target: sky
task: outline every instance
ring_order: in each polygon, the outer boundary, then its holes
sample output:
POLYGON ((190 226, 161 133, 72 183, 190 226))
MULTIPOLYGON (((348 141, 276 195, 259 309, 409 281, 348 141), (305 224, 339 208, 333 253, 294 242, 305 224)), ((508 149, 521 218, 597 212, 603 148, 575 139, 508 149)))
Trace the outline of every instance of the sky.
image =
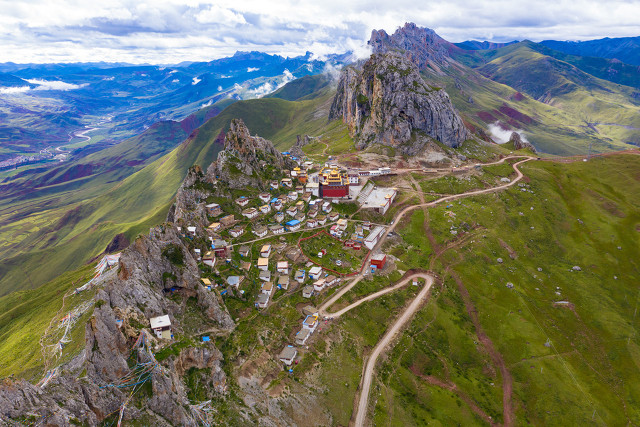
POLYGON ((310 51, 321 57, 327 54, 364 50, 372 29, 383 29, 390 33, 407 21, 431 28, 446 39, 455 42, 471 39, 497 41, 523 40, 584 40, 608 37, 640 36, 640 1, 564 0, 547 0, 522 2, 515 0, 443 0, 437 1, 391 0, 218 0, 214 1, 180 0, 28 0, 0 0, 0 62, 37 63, 98 61, 164 64, 174 64, 184 61, 205 61, 231 55, 238 50, 253 50, 290 56, 300 55, 310 51))

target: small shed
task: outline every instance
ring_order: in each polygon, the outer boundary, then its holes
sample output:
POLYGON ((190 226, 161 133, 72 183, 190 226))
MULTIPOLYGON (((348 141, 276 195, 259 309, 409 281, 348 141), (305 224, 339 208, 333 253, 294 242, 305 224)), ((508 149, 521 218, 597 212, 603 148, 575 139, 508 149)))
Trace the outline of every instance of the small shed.
POLYGON ((311 335, 311 331, 303 328, 297 333, 295 337, 295 341, 297 345, 304 345, 308 339, 311 335))
POLYGON ((288 289, 290 281, 290 279, 288 275, 280 275, 278 279, 278 287, 279 285, 281 289, 286 290, 288 289))
POLYGON ((315 280, 319 279, 322 273, 322 267, 318 266, 315 266, 311 268, 309 272, 309 277, 314 280, 315 280))
POLYGON ((311 305, 306 305, 308 306, 303 307, 302 311, 305 316, 313 315, 318 313, 318 309, 315 307, 311 305))
POLYGON ((279 360, 283 362, 285 365, 290 366, 293 362, 297 356, 297 352, 296 348, 291 345, 287 345, 281 352, 279 356, 279 360))
POLYGON ((314 288, 312 285, 308 285, 303 288, 302 295, 305 298, 311 298, 311 295, 312 297, 314 292, 314 288))
POLYGON ((165 339, 172 339, 171 327, 171 323, 169 315, 164 315, 156 317, 150 319, 150 326, 158 338, 165 339))
POLYGON ((257 297, 255 304, 256 308, 266 308, 268 304, 270 296, 268 294, 260 293, 257 297))

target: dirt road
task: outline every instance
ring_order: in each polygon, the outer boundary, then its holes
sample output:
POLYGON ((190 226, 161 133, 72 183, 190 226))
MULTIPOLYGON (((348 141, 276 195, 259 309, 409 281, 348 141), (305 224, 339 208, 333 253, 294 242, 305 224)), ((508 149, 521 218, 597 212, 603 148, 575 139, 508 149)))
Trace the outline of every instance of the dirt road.
POLYGON ((360 398, 356 412, 355 425, 357 427, 364 426, 366 416, 370 390, 376 363, 381 353, 390 343, 403 326, 410 320, 421 305, 433 283, 433 277, 425 273, 420 273, 408 277, 407 280, 417 277, 424 278, 426 282, 421 291, 386 333, 376 346, 368 360, 364 372, 360 390, 360 398))
MULTIPOLYGON (((374 349, 367 362, 361 383, 359 399, 355 416, 355 427, 363 427, 366 417, 370 390, 376 363, 380 355, 393 339, 399 331, 413 316, 418 309, 426 296, 434 280, 432 276, 426 273, 418 273, 407 278, 390 288, 379 291, 362 299, 335 313, 328 313, 327 309, 360 281, 365 276, 361 273, 332 297, 319 307, 319 312, 327 316, 338 317, 359 305, 404 286, 407 282, 415 277, 420 277, 426 280, 425 286, 385 334, 381 340, 374 349)), ((523 175, 518 166, 523 163, 535 159, 535 157, 527 156, 510 156, 485 165, 502 163, 510 159, 524 159, 512 164, 517 174, 516 178, 503 185, 487 189, 476 190, 450 196, 446 196, 431 202, 406 207, 395 216, 392 225, 388 227, 376 245, 363 262, 368 262, 370 256, 376 252, 384 242, 389 234, 397 227, 401 219, 409 212, 415 209, 435 206, 441 203, 476 195, 488 194, 504 190, 514 185, 522 179, 523 175)), ((509 393, 509 402, 511 390, 505 390, 505 394, 509 393)))

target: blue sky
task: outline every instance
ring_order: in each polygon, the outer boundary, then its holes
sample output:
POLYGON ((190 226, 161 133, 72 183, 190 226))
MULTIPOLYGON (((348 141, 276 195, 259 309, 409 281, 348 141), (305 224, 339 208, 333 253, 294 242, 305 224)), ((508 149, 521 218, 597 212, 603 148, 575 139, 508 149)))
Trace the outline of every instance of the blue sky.
POLYGON ((350 50, 363 51, 372 29, 384 29, 390 33, 407 21, 435 29, 445 39, 455 42, 470 39, 501 41, 526 38, 536 41, 546 39, 579 40, 640 35, 640 1, 549 0, 524 2, 497 0, 461 1, 457 0, 427 1, 405 0, 382 1, 292 0, 267 1, 249 0, 222 0, 211 2, 188 0, 107 0, 85 1, 31 0, 27 2, 0 0, 0 62, 50 62, 99 61, 166 64, 184 61, 208 60, 231 55, 237 50, 255 50, 286 55, 297 55, 309 50, 320 56, 350 50))

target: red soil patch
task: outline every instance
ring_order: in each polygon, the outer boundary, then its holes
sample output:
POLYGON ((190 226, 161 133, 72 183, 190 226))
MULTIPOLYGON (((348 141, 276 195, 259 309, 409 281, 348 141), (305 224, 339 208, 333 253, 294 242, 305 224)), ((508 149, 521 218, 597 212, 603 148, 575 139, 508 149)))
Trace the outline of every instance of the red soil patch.
POLYGON ((525 124, 531 124, 534 120, 530 117, 504 104, 500 108, 500 112, 504 114, 513 119, 525 124))
POLYGON ((487 123, 492 123, 498 120, 497 119, 497 118, 492 115, 491 113, 483 111, 479 112, 478 111, 477 115, 481 120, 487 123))

